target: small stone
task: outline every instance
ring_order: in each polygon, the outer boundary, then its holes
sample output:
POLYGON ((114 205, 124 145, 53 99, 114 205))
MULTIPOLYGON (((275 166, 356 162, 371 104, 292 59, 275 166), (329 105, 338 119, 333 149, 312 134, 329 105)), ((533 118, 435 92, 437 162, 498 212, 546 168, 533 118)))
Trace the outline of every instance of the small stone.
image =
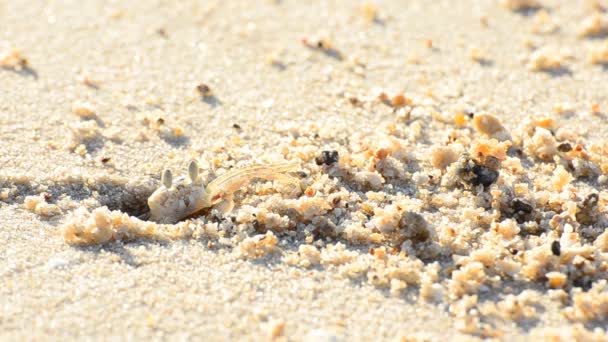
POLYGON ((61 257, 54 256, 56 257, 52 257, 47 261, 46 266, 47 269, 55 269, 62 268, 69 265, 69 261, 61 257))
POLYGON ((212 93, 211 89, 207 84, 201 83, 196 88, 196 89, 201 96, 206 97, 210 96, 212 93))
POLYGON ((579 31, 579 36, 584 37, 598 37, 603 35, 608 32, 608 21, 605 16, 599 13, 595 13, 590 16, 584 19, 581 24, 581 28, 579 31))
POLYGON ((597 221, 599 217, 598 208, 597 209, 599 199, 598 194, 592 193, 585 198, 582 203, 577 206, 576 221, 584 225, 592 225, 597 221))
POLYGON ((89 119, 94 117, 96 114, 96 110, 94 106, 90 103, 86 102, 80 102, 78 101, 73 103, 72 108, 72 112, 76 115, 81 118, 89 119))
POLYGON ((305 46, 309 48, 324 52, 326 54, 334 57, 341 60, 343 57, 341 53, 334 47, 334 45, 328 37, 303 37, 300 42, 305 46))
POLYGON ((378 99, 383 102, 385 102, 389 100, 389 98, 387 94, 385 94, 387 93, 383 91, 378 94, 378 99))
POLYGON ((512 206, 515 212, 531 213, 533 211, 533 207, 527 202, 523 200, 517 199, 515 199, 512 204, 512 206))
POLYGON ((339 161, 339 155, 337 151, 333 150, 329 151, 323 151, 320 155, 315 158, 315 161, 317 165, 331 165, 339 161))
POLYGON ((552 177, 551 182, 553 186, 556 191, 560 192, 567 186, 571 183, 574 178, 573 177, 563 166, 559 165, 558 166, 553 173, 552 177))
POLYGON ((167 35, 166 29, 161 27, 156 30, 156 33, 160 36, 166 39, 167 37, 168 39, 168 33, 167 35))
POLYGON ((283 320, 279 320, 270 323, 270 329, 269 333, 271 340, 275 340, 283 336, 285 332, 285 321, 283 320))
POLYGON ((469 58, 473 61, 479 63, 485 63, 489 61, 487 55, 484 51, 477 47, 470 47, 468 51, 469 58))
POLYGON ((74 151, 76 153, 82 156, 86 155, 88 151, 87 150, 86 145, 82 144, 79 144, 74 151))
POLYGON ((178 126, 173 128, 173 134, 175 137, 179 137, 183 135, 184 135, 184 129, 178 126))
POLYGON ((534 210, 533 206, 528 202, 524 200, 516 198, 510 203, 510 207, 512 211, 511 217, 515 218, 518 223, 523 223, 532 220, 532 216, 529 214, 532 214, 534 210))
POLYGON ((441 170, 445 170, 451 163, 457 161, 458 157, 457 153, 451 147, 447 146, 448 147, 435 147, 431 152, 431 157, 430 161, 433 166, 434 167, 441 170))
POLYGON ((563 287, 566 284, 567 280, 567 275, 559 272, 548 272, 546 275, 548 282, 549 287, 553 288, 554 289, 563 287))
POLYGON ((561 254, 561 246, 559 241, 558 240, 554 240, 551 245, 551 250, 554 256, 560 256, 561 254))
POLYGON ((468 153, 464 153, 454 165, 449 167, 452 171, 448 170, 445 179, 441 182, 448 186, 452 186, 459 183, 466 187, 482 185, 486 188, 488 187, 496 181, 499 175, 498 171, 480 163, 470 157, 468 153))
POLYGON ((459 112, 454 115, 454 124, 459 127, 464 127, 467 123, 466 114, 462 112, 459 112))
POLYGON ((378 10, 377 6, 373 3, 369 2, 365 2, 361 7, 361 11, 362 15, 365 20, 366 21, 371 23, 377 20, 378 10))
POLYGON ((391 151, 387 148, 381 148, 377 150, 376 150, 374 154, 374 157, 381 160, 386 158, 390 155, 391 151))
POLYGON ((28 60, 22 56, 19 50, 13 49, 12 50, 4 51, 0 53, 0 67, 13 69, 18 71, 28 67, 28 60))
POLYGON ((473 186, 482 185, 485 187, 489 187, 493 183, 495 182, 499 175, 498 171, 493 170, 481 165, 477 164, 473 166, 472 171, 475 176, 471 178, 470 182, 473 186))
POLYGON ((427 241, 430 237, 430 233, 428 228, 428 224, 422 215, 414 212, 408 211, 402 217, 399 223, 400 231, 402 236, 408 239, 416 241, 427 241))
POLYGON ((560 53, 554 49, 548 47, 544 47, 537 50, 530 55, 529 63, 528 67, 533 71, 557 71, 563 67, 563 59, 564 59, 560 53))
POLYGON ((395 94, 391 99, 391 105, 396 108, 402 107, 406 105, 411 105, 412 103, 411 99, 407 98, 405 95, 401 94, 395 94))
POLYGON ((558 151, 563 152, 568 152, 572 150, 572 145, 566 142, 564 143, 562 143, 557 146, 558 151))
POLYGON ((607 41, 593 47, 589 55, 589 59, 592 64, 600 65, 604 65, 608 64, 608 41, 607 41))
POLYGON ((480 114, 474 116, 473 121, 474 127, 480 132, 489 136, 492 136, 497 133, 501 132, 505 130, 499 120, 494 116, 490 114, 480 114))
POLYGON ((361 106, 363 103, 364 102, 355 95, 350 95, 350 94, 346 96, 346 97, 351 104, 351 105, 356 106, 361 106))

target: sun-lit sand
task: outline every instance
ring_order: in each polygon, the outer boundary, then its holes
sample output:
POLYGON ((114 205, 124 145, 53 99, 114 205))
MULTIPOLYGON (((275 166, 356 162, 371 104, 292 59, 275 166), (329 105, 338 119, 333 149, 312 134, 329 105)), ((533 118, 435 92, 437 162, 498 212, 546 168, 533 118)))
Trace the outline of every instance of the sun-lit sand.
POLYGON ((0 9, 0 340, 63 339, 160 339, 340 341, 353 340, 472 340, 490 338, 509 340, 607 340, 608 290, 608 149, 606 144, 608 96, 608 4, 604 1, 461 1, 118 1, 2 2, 0 9), (148 197, 159 188, 175 191, 180 215, 150 214, 148 197), (253 165, 271 165, 268 169, 216 183, 212 180, 253 165), (201 210, 193 215, 185 208, 212 189, 201 210), (197 191, 183 190, 198 183, 197 191))

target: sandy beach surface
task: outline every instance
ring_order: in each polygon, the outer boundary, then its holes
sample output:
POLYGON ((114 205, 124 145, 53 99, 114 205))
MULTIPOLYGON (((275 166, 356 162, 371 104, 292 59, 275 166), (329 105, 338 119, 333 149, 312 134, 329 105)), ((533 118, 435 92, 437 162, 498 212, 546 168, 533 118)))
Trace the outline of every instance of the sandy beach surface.
POLYGON ((493 0, 434 1, 68 1, 0 1, 0 340, 157 339, 338 341, 357 340, 441 341, 446 340, 608 340, 608 218, 604 210, 608 200, 608 41, 607 1, 493 0), (148 197, 160 186, 162 170, 170 169, 176 182, 197 159, 202 183, 245 166, 296 162, 297 170, 276 181, 254 180, 236 188, 232 212, 210 208, 174 224, 148 221, 148 197))

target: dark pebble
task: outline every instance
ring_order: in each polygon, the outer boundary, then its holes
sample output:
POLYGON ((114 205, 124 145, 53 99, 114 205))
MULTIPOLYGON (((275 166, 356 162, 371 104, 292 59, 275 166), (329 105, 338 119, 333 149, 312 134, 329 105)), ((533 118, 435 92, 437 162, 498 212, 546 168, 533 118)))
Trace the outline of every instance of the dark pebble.
POLYGON ((211 90, 209 86, 203 83, 200 83, 196 88, 200 95, 203 96, 209 96, 211 92, 211 90))
POLYGON ((586 197, 583 201, 583 207, 587 208, 596 206, 598 202, 599 198, 599 197, 597 193, 592 193, 586 197))
POLYGON ((592 225, 596 223, 599 218, 597 204, 598 206, 599 197, 597 193, 592 193, 585 198, 582 203, 578 205, 578 211, 575 216, 578 222, 584 225, 592 225))
POLYGON ((558 145, 557 149, 561 152, 568 152, 572 150, 572 148, 571 144, 567 143, 562 143, 558 145))
POLYGON ((477 165, 473 166, 472 171, 474 176, 471 180, 471 184, 475 186, 482 184, 484 187, 488 187, 496 181, 499 175, 499 172, 477 164, 477 165))
POLYGON ((322 151, 322 153, 315 158, 315 161, 317 165, 331 165, 339 161, 339 155, 337 151, 333 150, 331 151, 322 151))
POLYGON ((512 203, 512 208, 516 213, 520 212, 528 214, 532 212, 533 210, 533 206, 526 201, 519 199, 515 199, 512 203))
POLYGON ((551 245, 551 249, 552 253, 556 256, 560 256, 561 252, 561 246, 559 241, 558 240, 554 240, 551 245))
POLYGON ((515 198, 512 202, 509 203, 509 209, 511 210, 506 210, 506 212, 502 212, 508 217, 512 217, 516 219, 519 224, 529 221, 533 219, 533 215, 532 214, 534 210, 533 206, 528 202, 524 200, 515 198))
POLYGON ((512 157, 516 157, 520 158, 524 156, 524 153, 520 146, 512 146, 507 149, 507 154, 512 157))

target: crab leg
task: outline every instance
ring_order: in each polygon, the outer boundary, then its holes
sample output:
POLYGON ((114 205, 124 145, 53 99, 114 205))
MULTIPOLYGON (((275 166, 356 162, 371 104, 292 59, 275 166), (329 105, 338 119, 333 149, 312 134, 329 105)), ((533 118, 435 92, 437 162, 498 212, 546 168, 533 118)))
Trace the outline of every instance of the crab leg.
POLYGON ((242 169, 233 171, 229 171, 209 183, 206 188, 206 192, 209 194, 212 201, 222 198, 224 194, 232 194, 253 180, 257 178, 268 180, 278 180, 287 183, 297 184, 298 180, 290 176, 284 175, 284 173, 297 170, 299 164, 295 163, 285 163, 283 164, 278 164, 263 166, 262 165, 246 167, 242 169))

